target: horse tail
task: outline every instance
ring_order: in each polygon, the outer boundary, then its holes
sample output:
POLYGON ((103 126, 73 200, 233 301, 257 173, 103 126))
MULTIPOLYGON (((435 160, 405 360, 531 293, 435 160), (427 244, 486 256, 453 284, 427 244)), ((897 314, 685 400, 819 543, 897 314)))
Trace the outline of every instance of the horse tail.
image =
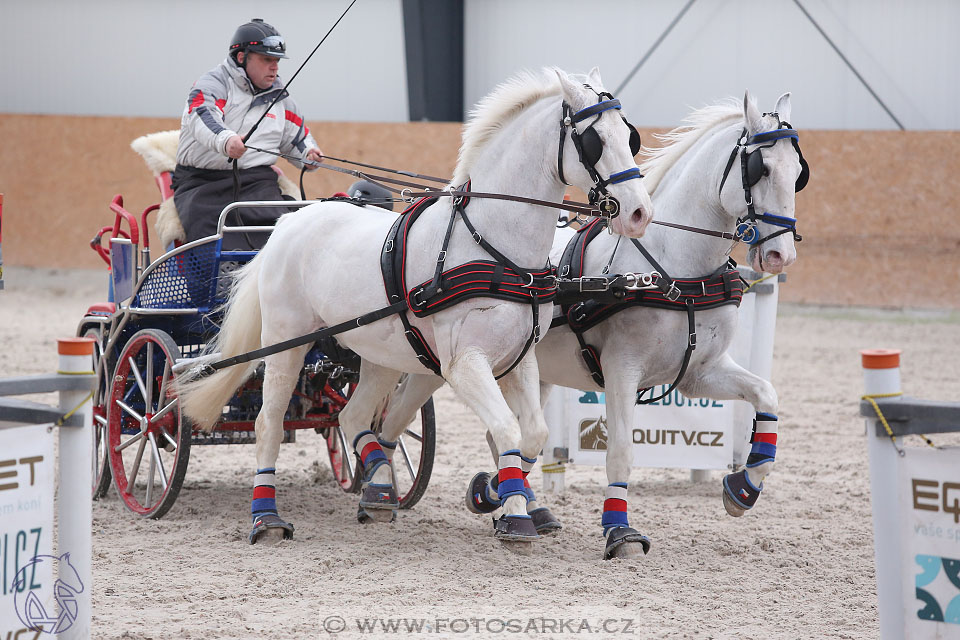
MULTIPOLYGON (((216 359, 226 359, 261 347, 261 335, 262 323, 258 279, 261 261, 259 255, 235 273, 229 298, 225 306, 226 312, 218 334, 204 347, 204 355, 218 354, 216 359)), ((257 361, 226 367, 204 377, 181 377, 177 383, 181 409, 186 416, 195 426, 207 431, 211 431, 222 415, 222 410, 241 383, 247 379, 256 369, 257 361)))

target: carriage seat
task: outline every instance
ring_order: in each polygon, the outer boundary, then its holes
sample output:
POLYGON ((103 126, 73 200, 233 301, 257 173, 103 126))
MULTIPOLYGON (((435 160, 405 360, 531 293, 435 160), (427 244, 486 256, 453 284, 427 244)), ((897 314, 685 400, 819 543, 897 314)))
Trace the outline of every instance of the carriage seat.
MULTIPOLYGON (((182 243, 185 239, 185 232, 180 221, 174 202, 170 186, 172 174, 176 165, 176 155, 179 138, 179 130, 168 130, 145 135, 137 138, 131 144, 131 148, 142 156, 149 169, 152 171, 161 196, 161 202, 155 222, 155 231, 161 246, 165 248, 182 243)), ((281 193, 297 200, 300 196, 299 189, 295 183, 285 176, 277 165, 271 167, 277 172, 281 193)))

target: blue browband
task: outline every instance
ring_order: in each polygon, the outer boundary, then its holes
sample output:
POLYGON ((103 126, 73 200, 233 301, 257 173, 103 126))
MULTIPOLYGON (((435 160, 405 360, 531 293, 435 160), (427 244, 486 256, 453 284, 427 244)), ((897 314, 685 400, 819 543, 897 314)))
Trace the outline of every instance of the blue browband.
POLYGON ((616 184, 631 179, 639 178, 643 177, 640 172, 639 168, 636 167, 612 174, 608 177, 608 184, 616 184))
POLYGON ((600 102, 585 108, 577 112, 571 116, 571 120, 573 123, 577 123, 589 117, 603 112, 609 109, 621 109, 621 104, 619 99, 613 99, 600 102))

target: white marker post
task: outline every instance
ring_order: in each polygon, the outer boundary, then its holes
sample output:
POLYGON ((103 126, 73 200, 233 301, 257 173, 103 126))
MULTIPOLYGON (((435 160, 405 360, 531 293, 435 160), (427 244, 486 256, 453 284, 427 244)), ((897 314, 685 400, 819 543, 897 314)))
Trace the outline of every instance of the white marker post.
MULTIPOLYGON (((876 433, 875 418, 867 418, 866 423, 868 452, 870 467, 870 484, 875 547, 875 556, 881 638, 885 640, 899 638, 904 628, 903 594, 901 590, 909 585, 901 585, 900 532, 897 504, 898 488, 898 450, 887 435, 881 436, 876 433)), ((875 349, 861 351, 865 396, 884 396, 887 400, 899 398, 901 391, 899 350, 875 349)))
MULTIPOLYGON (((91 597, 92 503, 90 491, 92 484, 92 453, 95 445, 92 424, 92 398, 88 390, 60 391, 59 407, 64 413, 83 414, 83 427, 60 427, 59 436, 58 549, 58 555, 69 553, 70 565, 75 569, 83 588, 76 596, 77 618, 64 632, 58 634, 58 638, 91 638, 91 597)), ((57 373, 69 375, 91 374, 94 340, 90 338, 66 338, 58 340, 59 365, 57 373)), ((63 574, 71 569, 65 562, 59 562, 60 578, 69 584, 74 584, 77 577, 63 574)))

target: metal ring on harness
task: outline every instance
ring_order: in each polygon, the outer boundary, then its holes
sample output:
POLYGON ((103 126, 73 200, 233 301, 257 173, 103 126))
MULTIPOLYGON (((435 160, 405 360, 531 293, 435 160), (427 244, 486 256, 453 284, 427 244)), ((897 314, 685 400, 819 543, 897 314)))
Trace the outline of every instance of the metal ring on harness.
POLYGON ((609 194, 605 194, 597 200, 597 206, 601 216, 607 219, 611 220, 619 215, 620 206, 618 200, 609 194))
POLYGON ((526 274, 529 278, 529 282, 522 285, 521 286, 525 288, 528 288, 533 286, 534 282, 534 276, 532 272, 529 272, 526 274))
POLYGON ((415 199, 410 195, 412 192, 410 188, 403 188, 400 193, 400 197, 405 203, 411 204, 415 202, 415 199))
POLYGON ((736 238, 749 245, 753 245, 757 243, 759 239, 759 231, 758 227, 755 223, 748 221, 743 221, 736 226, 736 238))

